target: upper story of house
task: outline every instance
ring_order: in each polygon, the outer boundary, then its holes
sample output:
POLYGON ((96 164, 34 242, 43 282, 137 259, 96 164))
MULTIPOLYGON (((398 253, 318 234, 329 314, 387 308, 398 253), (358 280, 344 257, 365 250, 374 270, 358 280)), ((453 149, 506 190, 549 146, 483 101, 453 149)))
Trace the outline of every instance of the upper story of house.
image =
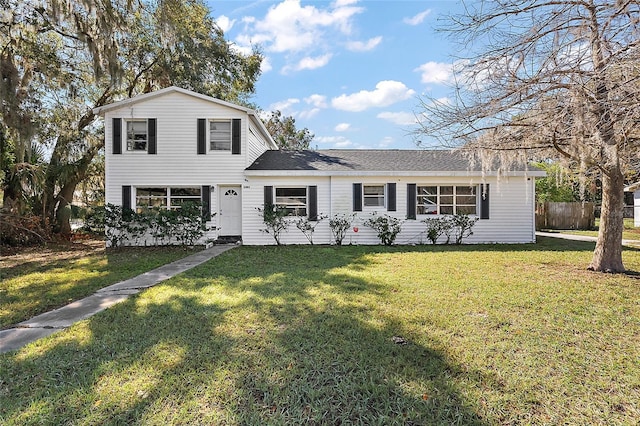
POLYGON ((195 181, 207 183, 212 179, 219 183, 241 181, 244 169, 253 163, 264 151, 278 148, 255 111, 250 109, 177 87, 171 87, 128 99, 98 108, 94 111, 105 118, 105 141, 106 175, 112 180, 153 184, 161 181, 168 184, 189 184, 195 181))

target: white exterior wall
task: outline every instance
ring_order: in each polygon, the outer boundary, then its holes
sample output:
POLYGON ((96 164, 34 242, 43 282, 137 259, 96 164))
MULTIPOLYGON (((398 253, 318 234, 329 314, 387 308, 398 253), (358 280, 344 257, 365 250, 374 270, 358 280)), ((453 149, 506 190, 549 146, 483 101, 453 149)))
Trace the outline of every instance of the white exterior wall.
POLYGON ((250 166, 261 154, 267 150, 267 143, 264 139, 259 136, 260 134, 259 130, 255 127, 250 120, 248 123, 247 142, 246 167, 250 166))
MULTIPOLYGON (((105 151, 106 203, 122 205, 122 186, 129 184, 132 188, 131 206, 135 205, 135 187, 170 186, 195 186, 210 185, 212 189, 211 200, 211 212, 215 214, 218 210, 218 185, 225 184, 243 185, 244 179, 244 169, 267 149, 267 144, 260 139, 258 131, 249 132, 249 116, 243 111, 231 108, 181 93, 173 92, 105 112, 105 151), (198 118, 213 119, 241 119, 241 154, 235 156, 229 151, 209 151, 209 142, 207 138, 207 154, 197 155, 197 122, 198 118), (124 121, 131 118, 144 119, 153 118, 157 119, 157 154, 149 154, 145 152, 132 152, 126 150, 126 129, 124 121), (112 118, 123 118, 122 154, 113 154, 112 143, 112 118)), ((213 215, 209 226, 217 226, 217 217, 213 215)), ((216 234, 212 232, 206 238, 215 238, 216 234)), ((210 131, 207 124, 207 136, 210 131)))
MULTIPOLYGON (((389 212, 384 209, 363 206, 363 211, 357 213, 351 228, 344 239, 343 244, 380 244, 375 231, 362 224, 375 213, 379 215, 386 214, 403 220, 402 229, 396 240, 396 244, 427 244, 426 226, 421 220, 435 216, 419 215, 416 220, 407 220, 407 184, 412 183, 419 185, 478 185, 482 183, 481 177, 442 177, 338 176, 306 177, 308 176, 268 177, 250 176, 243 192, 243 243, 250 245, 275 244, 272 236, 259 231, 264 225, 261 217, 255 208, 263 206, 264 186, 301 186, 316 185, 318 194, 318 215, 353 214, 353 183, 372 184, 396 183, 396 212, 389 212)), ((490 218, 478 220, 473 229, 474 235, 465 238, 464 243, 527 243, 535 241, 534 199, 534 178, 513 177, 485 178, 485 183, 489 184, 489 200, 490 218)), ((281 239, 282 244, 308 244, 306 238, 292 223, 281 239)), ((315 244, 328 244, 332 242, 328 220, 324 220, 317 227, 313 238, 315 244)))
MULTIPOLYGON (((288 177, 274 177, 262 178, 248 177, 243 190, 243 244, 250 245, 265 245, 276 244, 273 236, 260 231, 265 228, 261 214, 256 208, 264 208, 264 186, 285 187, 317 186, 317 207, 318 217, 322 214, 328 217, 331 206, 330 194, 331 196, 330 177, 288 177)), ((291 223, 287 231, 282 234, 281 244, 310 244, 302 232, 295 225, 295 218, 289 218, 291 223)), ((313 235, 314 244, 328 244, 331 238, 327 218, 319 223, 313 235)))

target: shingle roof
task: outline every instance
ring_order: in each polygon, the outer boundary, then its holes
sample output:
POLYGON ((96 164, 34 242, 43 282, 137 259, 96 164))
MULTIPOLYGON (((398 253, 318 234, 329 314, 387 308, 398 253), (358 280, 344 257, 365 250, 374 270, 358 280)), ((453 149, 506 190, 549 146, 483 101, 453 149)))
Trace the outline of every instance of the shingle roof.
MULTIPOLYGON (((444 150, 329 150, 307 151, 280 151, 265 151, 247 170, 264 171, 291 171, 364 172, 376 171, 387 172, 417 172, 421 171, 436 172, 448 172, 452 171, 471 172, 482 172, 482 163, 470 161, 466 155, 458 151, 444 150)), ((523 165, 510 168, 510 171, 538 171, 534 168, 527 168, 523 165)))

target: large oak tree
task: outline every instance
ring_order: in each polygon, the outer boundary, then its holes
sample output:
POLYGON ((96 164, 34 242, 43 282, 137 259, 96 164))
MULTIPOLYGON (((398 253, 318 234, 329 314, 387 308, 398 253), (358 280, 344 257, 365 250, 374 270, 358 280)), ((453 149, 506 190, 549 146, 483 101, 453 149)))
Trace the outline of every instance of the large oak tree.
POLYGON ((637 159, 640 116, 640 1, 552 0, 466 1, 464 13, 446 18, 446 30, 460 45, 464 56, 458 57, 453 68, 453 93, 445 100, 424 98, 420 134, 433 136, 472 152, 489 163, 497 157, 504 161, 558 158, 571 163, 585 173, 598 173, 602 183, 602 205, 599 235, 589 269, 618 273, 625 270, 622 259, 624 172, 637 159))
MULTIPOLYGON (((233 102, 247 103, 260 72, 261 55, 256 50, 247 54, 238 51, 229 43, 211 15, 210 10, 202 0, 171 0, 149 1, 121 0, 86 0, 81 2, 58 0, 43 2, 35 0, 0 0, 4 10, 0 24, 0 71, 2 75, 0 119, 0 129, 7 140, 2 146, 4 178, 3 185, 6 189, 13 172, 24 163, 31 144, 36 143, 47 146, 51 155, 43 173, 45 177, 39 204, 32 207, 44 220, 56 224, 56 230, 63 234, 69 232, 68 209, 77 185, 85 179, 94 159, 103 147, 104 140, 92 109, 121 99, 172 85, 176 85, 233 102)), ((20 197, 10 198, 17 191, 5 190, 5 206, 21 211, 20 197)))

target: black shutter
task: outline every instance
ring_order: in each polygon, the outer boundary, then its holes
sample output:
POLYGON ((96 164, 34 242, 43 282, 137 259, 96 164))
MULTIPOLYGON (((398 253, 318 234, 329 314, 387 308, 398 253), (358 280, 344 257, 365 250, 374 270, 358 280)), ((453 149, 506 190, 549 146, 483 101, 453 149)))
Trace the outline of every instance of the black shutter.
POLYGON ((308 189, 308 219, 311 221, 317 221, 317 186, 309 186, 308 189))
POLYGON ((147 120, 148 132, 148 154, 155 154, 157 153, 156 122, 156 118, 151 118, 147 120))
POLYGON ((122 203, 123 211, 127 210, 131 210, 131 186, 122 186, 122 203))
POLYGON ((266 210, 267 206, 272 206, 273 204, 273 187, 271 186, 265 186, 264 189, 264 206, 266 210))
POLYGON ((241 119, 232 119, 232 154, 241 154, 241 119))
POLYGON ((417 199, 416 184, 407 184, 407 219, 416 219, 417 215, 416 206, 417 199))
POLYGON ((353 186, 353 212, 362 211, 362 184, 360 183, 354 183, 353 186))
POLYGON ((396 211, 396 183, 388 183, 387 186, 387 211, 396 211))
POLYGON ((204 184, 201 188, 201 198, 202 218, 204 222, 211 220, 210 208, 211 202, 211 197, 210 186, 204 184))
POLYGON ((479 186, 481 200, 480 203, 480 219, 489 219, 489 184, 485 184, 479 186))
POLYGON ((113 118, 112 123, 112 154, 122 154, 122 118, 113 118))
POLYGON ((206 119, 198 119, 197 124, 197 154, 206 154, 206 119))

